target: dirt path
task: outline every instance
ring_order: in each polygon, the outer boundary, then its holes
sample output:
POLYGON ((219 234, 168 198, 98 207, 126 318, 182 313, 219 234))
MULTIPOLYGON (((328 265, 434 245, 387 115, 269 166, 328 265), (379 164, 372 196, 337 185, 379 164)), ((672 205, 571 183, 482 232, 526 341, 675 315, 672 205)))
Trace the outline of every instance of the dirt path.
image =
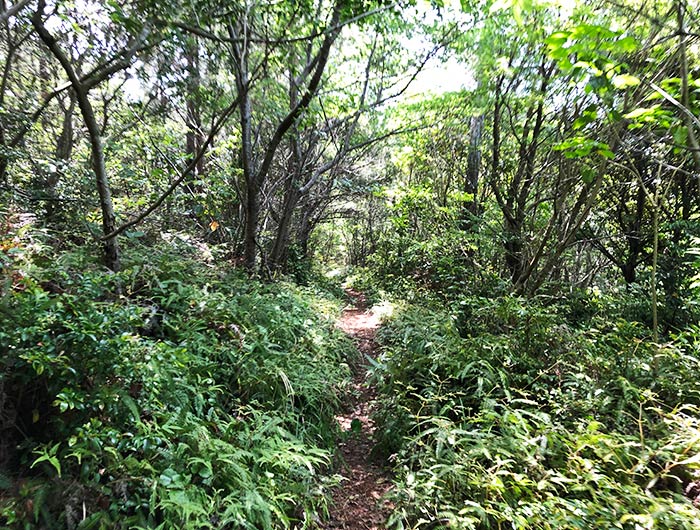
MULTIPOLYGON (((345 479, 333 494, 333 506, 331 507, 329 520, 322 525, 323 530, 339 529, 350 530, 378 530, 384 528, 383 524, 391 510, 391 505, 382 499, 391 486, 390 477, 378 466, 370 460, 370 454, 373 444, 374 425, 370 417, 376 393, 375 389, 367 385, 367 366, 363 355, 363 362, 353 368, 354 375, 352 392, 344 410, 337 418, 345 435, 338 443, 341 459, 339 472, 345 479)), ((373 356, 376 349, 375 336, 379 323, 379 318, 368 309, 363 295, 353 291, 348 291, 355 304, 345 309, 338 323, 338 327, 353 338, 362 354, 373 356)))

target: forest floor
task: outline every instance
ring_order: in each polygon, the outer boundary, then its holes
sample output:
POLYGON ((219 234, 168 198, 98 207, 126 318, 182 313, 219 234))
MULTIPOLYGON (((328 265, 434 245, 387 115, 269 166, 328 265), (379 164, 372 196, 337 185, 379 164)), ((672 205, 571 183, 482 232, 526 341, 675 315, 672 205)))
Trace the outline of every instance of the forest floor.
POLYGON ((328 520, 321 526, 325 530, 337 529, 352 530, 380 530, 393 507, 384 497, 392 485, 390 477, 371 457, 375 427, 371 417, 377 391, 367 382, 367 356, 372 357, 376 351, 375 335, 379 325, 379 317, 368 308, 365 296, 349 289, 348 293, 354 303, 345 309, 337 325, 354 340, 362 355, 361 360, 354 366, 351 392, 342 413, 336 416, 343 433, 338 443, 339 471, 343 478, 342 482, 335 490, 328 520))

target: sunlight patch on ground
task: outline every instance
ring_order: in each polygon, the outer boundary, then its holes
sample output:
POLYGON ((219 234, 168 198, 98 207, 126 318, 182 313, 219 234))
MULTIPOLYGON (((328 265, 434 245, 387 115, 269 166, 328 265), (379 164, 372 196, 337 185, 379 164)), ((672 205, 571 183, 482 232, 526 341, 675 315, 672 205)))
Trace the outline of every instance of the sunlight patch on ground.
POLYGON ((384 300, 378 304, 373 306, 370 311, 375 316, 381 321, 388 318, 391 318, 396 308, 395 304, 387 300, 384 300))

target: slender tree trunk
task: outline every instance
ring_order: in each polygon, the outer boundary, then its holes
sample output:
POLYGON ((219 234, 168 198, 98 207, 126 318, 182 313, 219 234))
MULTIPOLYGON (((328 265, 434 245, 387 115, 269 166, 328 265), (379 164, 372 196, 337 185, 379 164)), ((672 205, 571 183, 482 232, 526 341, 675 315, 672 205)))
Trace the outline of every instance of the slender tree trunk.
MULTIPOLYGON (((305 161, 302 153, 300 133, 298 127, 292 126, 292 135, 290 139, 290 155, 288 161, 288 174, 283 201, 274 242, 269 257, 269 263, 272 270, 281 272, 286 266, 290 233, 294 211, 297 206, 302 194, 300 187, 302 185, 301 178, 305 161)), ((298 104, 299 89, 296 78, 295 65, 299 62, 294 55, 290 57, 289 84, 289 109, 294 109, 298 104)))
POLYGON ((246 93, 242 98, 241 109, 241 154, 243 170, 246 186, 246 196, 244 254, 244 263, 247 270, 252 273, 256 268, 257 248, 257 235, 260 215, 261 189, 258 176, 253 167, 253 158, 251 113, 250 96, 246 93))
POLYGON ((627 260, 621 264, 620 269, 622 273, 624 281, 628 287, 632 284, 636 282, 636 261, 632 255, 628 255, 627 260))
MULTIPOLYGON (((17 47, 12 38, 10 27, 6 19, 1 22, 6 35, 5 45, 7 47, 5 55, 5 61, 3 66, 2 75, 0 82, 0 107, 4 107, 5 103, 5 96, 7 92, 10 76, 14 66, 14 61, 17 47)), ((7 184, 7 171, 9 164, 9 158, 4 154, 0 154, 0 183, 7 184)), ((7 140, 4 127, 0 123, 0 145, 7 148, 7 140)))
POLYGON ((22 9, 30 3, 30 0, 19 0, 14 4, 7 8, 6 9, 3 1, 3 10, 0 14, 0 22, 7 22, 10 18, 14 16, 22 9))
MULTIPOLYGON (((199 65, 199 47, 197 41, 188 42, 186 49, 187 79, 187 116, 186 153, 189 159, 193 159, 202 147, 204 141, 202 130, 200 98, 199 93, 201 85, 201 79, 199 65)), ((191 181, 197 180, 204 172, 205 159, 201 156, 194 168, 191 181)), ((190 184, 195 191, 199 191, 195 185, 190 184)))
POLYGON ((660 184, 656 189, 652 207, 653 219, 653 242, 652 265, 652 276, 651 280, 652 300, 652 325, 653 339, 656 344, 659 340, 658 305, 657 275, 658 263, 658 241, 659 219, 659 196, 658 191, 660 184))
POLYGON ((257 234, 260 216, 260 192, 256 188, 249 185, 246 196, 245 213, 244 246, 244 266, 250 272, 255 271, 257 252, 257 234))
POLYGON ((464 182, 464 192, 472 197, 464 204, 464 211, 462 217, 462 228, 468 230, 473 224, 473 220, 478 214, 479 206, 477 200, 478 187, 481 164, 481 142, 484 120, 484 114, 472 117, 470 123, 470 138, 468 150, 467 167, 467 172, 464 182))
MULTIPOLYGON (((626 239, 628 247, 628 256, 623 269, 623 275, 627 285, 636 281, 636 267, 640 263, 640 259, 644 246, 642 242, 642 226, 647 204, 646 194, 642 185, 640 185, 637 191, 635 215, 629 231, 626 235, 626 239)), ((637 166, 637 172, 643 180, 646 169, 646 165, 639 163, 637 166)))
MULTIPOLYGON (((103 144, 99 126, 87 94, 81 88, 76 90, 78 104, 89 134, 92 153, 92 166, 95 174, 102 215, 102 228, 103 234, 109 234, 116 229, 116 220, 106 168, 103 144)), ((120 253, 117 238, 113 237, 104 241, 103 245, 104 251, 104 263, 110 269, 116 272, 120 270, 120 253)))
POLYGON ((248 67, 248 47, 249 43, 245 40, 247 27, 244 23, 243 31, 238 31, 234 26, 229 26, 229 33, 231 37, 239 40, 243 39, 242 43, 234 45, 234 67, 236 83, 239 96, 239 123, 241 130, 240 162, 243 172, 245 185, 244 253, 244 266, 251 273, 255 271, 257 254, 257 235, 260 213, 260 196, 261 188, 253 157, 252 110, 250 95, 250 83, 248 67))
POLYGON ((654 234, 653 241, 654 245, 653 252, 652 277, 652 321, 653 339, 656 344, 659 340, 658 298, 657 281, 658 255, 658 212, 655 208, 653 216, 654 224, 654 234))
MULTIPOLYGON (((42 19, 45 6, 45 0, 40 0, 37 10, 32 18, 32 23, 40 38, 59 62, 69 78, 72 87, 85 124, 87 129, 91 147, 92 166, 95 176, 102 216, 102 230, 105 235, 112 233, 116 228, 115 214, 107 175, 101 131, 88 95, 90 89, 82 84, 68 57, 59 46, 56 40, 45 27, 42 19)), ((110 269, 116 272, 120 270, 120 256, 117 238, 115 236, 105 240, 103 244, 104 256, 104 263, 110 269)))
POLYGON ((234 62, 237 86, 240 96, 241 156, 246 185, 246 209, 244 251, 244 265, 251 274, 256 268, 258 245, 257 238, 259 226, 261 203, 260 195, 268 177, 274 158, 285 135, 317 94, 330 55, 331 47, 340 33, 339 22, 344 0, 337 0, 328 26, 333 29, 326 33, 316 55, 308 63, 305 73, 308 80, 304 91, 298 102, 277 125, 261 155, 259 165, 253 156, 252 109, 249 93, 250 89, 249 66, 248 62, 249 56, 248 21, 244 19, 242 31, 238 31, 232 24, 228 27, 229 35, 239 43, 235 45, 234 62))
POLYGON ((278 271, 282 270, 286 267, 287 255, 288 250, 293 217, 300 198, 300 194, 296 183, 293 178, 288 185, 286 192, 273 246, 270 255, 269 262, 272 269, 278 271))
MULTIPOLYGON (((75 99, 71 93, 69 103, 64 109, 61 133, 56 142, 56 159, 67 164, 71 157, 73 148, 73 118, 75 107, 75 99)), ((48 197, 48 201, 46 207, 46 219, 47 223, 55 223, 60 216, 60 209, 57 201, 58 197, 56 190, 61 174, 61 168, 57 168, 47 176, 47 188, 46 193, 48 197)))
POLYGON ((310 236, 314 226, 310 219, 310 215, 304 215, 301 221, 297 234, 297 244, 299 248, 301 258, 304 259, 311 257, 309 253, 309 244, 310 236))
POLYGON ((524 267, 522 251, 523 244, 522 233, 522 222, 517 219, 512 221, 506 217, 505 222, 505 241, 504 245, 505 255, 505 262, 511 281, 515 284, 522 274, 524 267))

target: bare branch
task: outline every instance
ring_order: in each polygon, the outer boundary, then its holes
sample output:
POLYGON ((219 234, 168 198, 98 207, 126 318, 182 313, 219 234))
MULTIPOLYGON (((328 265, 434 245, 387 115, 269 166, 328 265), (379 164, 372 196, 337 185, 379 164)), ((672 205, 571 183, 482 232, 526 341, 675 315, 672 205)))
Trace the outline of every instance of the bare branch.
POLYGON ((29 4, 30 0, 21 0, 8 8, 0 14, 0 23, 4 23, 14 16, 25 7, 29 4))

